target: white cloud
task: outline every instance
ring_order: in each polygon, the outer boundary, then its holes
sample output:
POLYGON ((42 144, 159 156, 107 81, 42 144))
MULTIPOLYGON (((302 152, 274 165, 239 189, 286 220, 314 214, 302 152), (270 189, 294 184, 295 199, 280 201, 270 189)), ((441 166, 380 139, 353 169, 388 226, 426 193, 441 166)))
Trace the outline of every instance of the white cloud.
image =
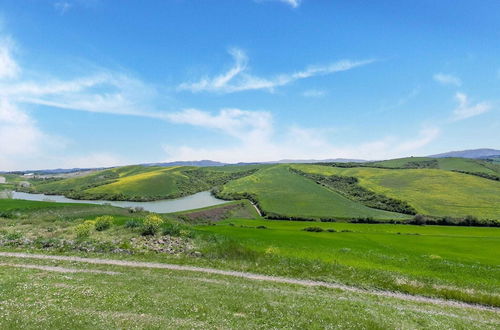
POLYGON ((303 70, 292 73, 280 74, 270 78, 265 78, 252 75, 248 72, 248 58, 242 49, 230 49, 230 53, 234 59, 234 65, 227 71, 214 77, 202 77, 198 82, 183 83, 179 85, 178 90, 187 90, 193 92, 200 92, 204 91, 208 92, 227 93, 231 93, 250 90, 267 90, 272 92, 275 88, 286 85, 299 80, 317 76, 327 75, 348 70, 374 62, 374 60, 363 60, 359 61, 343 60, 332 63, 328 65, 316 66, 311 66, 303 70))
POLYGON ((438 73, 433 76, 433 78, 434 80, 444 85, 462 86, 462 82, 460 78, 450 74, 438 73))
POLYGON ((392 136, 388 136, 378 140, 369 141, 356 145, 337 145, 330 140, 323 131, 295 126, 288 128, 284 134, 276 136, 271 114, 264 112, 254 112, 235 109, 221 111, 216 116, 200 110, 186 110, 169 118, 172 121, 211 129, 236 138, 230 145, 223 147, 209 147, 195 148, 185 145, 177 146, 165 145, 164 149, 168 155, 167 161, 211 159, 227 162, 234 162, 273 161, 281 159, 317 159, 340 158, 383 159, 405 156, 416 152, 433 141, 438 137, 440 130, 435 127, 424 127, 414 138, 405 140, 392 136))
POLYGON ((0 119, 0 170, 19 166, 24 160, 36 158, 42 155, 42 150, 61 147, 64 142, 62 139, 57 139, 41 131, 34 120, 29 116, 17 102, 11 98, 1 93, 1 91, 11 85, 13 80, 17 78, 21 71, 19 66, 12 55, 12 42, 8 39, 3 39, 0 43, 0 87, 0 119))
POLYGON ((55 136, 42 131, 37 123, 25 109, 25 104, 46 105, 74 110, 147 116, 157 118, 161 115, 154 113, 149 113, 143 109, 155 91, 144 84, 140 81, 123 74, 119 74, 102 70, 87 77, 70 80, 47 78, 42 74, 38 73, 34 74, 35 78, 27 77, 27 73, 22 71, 13 54, 13 41, 0 36, 0 170, 9 170, 51 166, 58 167, 69 165, 88 164, 92 161, 97 166, 116 164, 118 158, 108 156, 104 154, 94 154, 79 158, 69 158, 65 155, 53 156, 67 147, 68 141, 63 137, 55 136))
POLYGON ((296 8, 300 5, 301 1, 302 0, 279 0, 282 2, 286 3, 294 8, 296 8))
POLYGON ((51 151, 64 147, 65 140, 45 133, 39 129, 35 121, 20 108, 15 104, 9 102, 6 98, 0 97, 0 170, 13 170, 22 167, 27 167, 31 164, 38 162, 39 159, 51 151))
POLYGON ((0 79, 11 78, 15 77, 19 74, 20 70, 18 65, 12 56, 12 41, 9 39, 0 40, 0 79))
POLYGON ((155 97, 156 91, 140 81, 122 74, 107 72, 99 72, 87 77, 70 80, 38 79, 38 81, 22 80, 14 82, 0 82, 0 96, 8 97, 18 102, 49 106, 73 110, 130 115, 137 115, 155 117, 154 113, 149 113, 144 108, 155 97))
POLYGON ((470 104, 469 100, 467 95, 463 93, 456 93, 455 98, 458 103, 458 105, 453 112, 453 120, 461 120, 473 117, 481 114, 487 112, 492 109, 492 105, 487 102, 482 102, 474 104, 470 104))
POLYGON ((64 15, 72 6, 73 5, 66 1, 59 1, 54 3, 54 8, 60 15, 64 15))
POLYGON ((107 167, 112 167, 116 166, 125 165, 126 163, 121 157, 113 154, 107 153, 91 153, 89 154, 72 157, 63 157, 60 161, 60 167, 67 168, 84 168, 107 167))
POLYGON ((324 90, 315 89, 311 89, 303 92, 302 94, 304 97, 317 98, 322 97, 326 95, 326 91, 324 90))
POLYGON ((188 109, 180 112, 165 115, 165 118, 173 123, 186 124, 217 130, 243 141, 251 140, 255 142, 267 141, 272 133, 272 118, 271 113, 259 111, 248 111, 237 109, 222 109, 217 115, 213 115, 207 112, 194 109, 188 109))
POLYGON ((253 0, 256 2, 262 2, 266 1, 266 2, 270 1, 274 1, 284 3, 292 7, 293 8, 298 8, 300 5, 302 1, 303 0, 253 0))

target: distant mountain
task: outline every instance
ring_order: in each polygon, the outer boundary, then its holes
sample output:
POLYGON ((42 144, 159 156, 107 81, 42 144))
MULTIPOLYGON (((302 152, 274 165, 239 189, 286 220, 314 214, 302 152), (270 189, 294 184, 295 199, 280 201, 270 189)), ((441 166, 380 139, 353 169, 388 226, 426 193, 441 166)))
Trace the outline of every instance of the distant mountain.
POLYGON ((433 158, 447 158, 451 157, 466 158, 479 159, 491 157, 500 156, 500 150, 483 148, 484 149, 475 149, 459 151, 453 151, 445 153, 438 154, 427 156, 433 158))
POLYGON ((101 167, 99 168, 77 168, 65 169, 61 168, 55 169, 33 170, 13 171, 1 171, 0 173, 7 174, 5 173, 12 174, 24 174, 31 173, 39 175, 65 174, 73 173, 78 172, 85 172, 89 171, 102 170, 107 168, 101 167))
POLYGON ((202 167, 209 166, 214 166, 237 165, 248 165, 271 164, 296 163, 304 163, 343 162, 365 162, 365 160, 351 159, 338 158, 336 159, 326 159, 322 160, 310 159, 299 160, 295 159, 285 159, 276 161, 258 162, 241 162, 233 164, 234 163, 224 163, 216 161, 209 160, 191 161, 184 161, 166 162, 154 163, 140 164, 146 166, 198 166, 202 167))
POLYGON ((199 161, 180 161, 168 162, 152 163, 142 164, 140 165, 149 166, 201 166, 222 166, 227 165, 229 164, 210 160, 201 160, 199 161))
POLYGON ((337 162, 341 163, 356 162, 366 162, 366 160, 354 159, 337 158, 335 159, 322 159, 324 160, 308 159, 301 160, 293 159, 286 159, 273 162, 268 162, 271 163, 328 163, 337 162))

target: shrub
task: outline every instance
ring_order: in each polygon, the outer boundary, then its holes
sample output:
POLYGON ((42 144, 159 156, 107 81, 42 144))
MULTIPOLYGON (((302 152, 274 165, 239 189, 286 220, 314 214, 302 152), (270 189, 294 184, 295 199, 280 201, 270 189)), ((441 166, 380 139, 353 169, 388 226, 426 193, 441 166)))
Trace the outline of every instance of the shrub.
POLYGON ((90 227, 94 227, 95 225, 95 220, 85 220, 84 223, 85 224, 89 226, 90 227))
POLYGON ((155 214, 151 214, 147 216, 146 217, 143 222, 142 235, 155 235, 160 227, 163 223, 163 219, 159 216, 155 214))
POLYGON ((141 222, 139 220, 135 219, 130 219, 125 222, 125 227, 128 228, 136 228, 140 226, 141 224, 141 222))
POLYGON ((23 237, 22 233, 18 232, 12 232, 14 233, 9 233, 5 235, 5 239, 10 240, 17 240, 22 238, 23 237))
POLYGON ((259 229, 267 229, 267 227, 262 225, 260 225, 255 228, 259 229))
POLYGON ((90 223, 86 221, 82 224, 77 225, 75 229, 76 234, 77 238, 84 238, 89 237, 91 232, 93 228, 93 224, 90 223))
POLYGON ((128 209, 129 213, 136 213, 143 212, 146 210, 142 207, 131 207, 128 209))
POLYGON ((111 226, 113 221, 113 217, 109 216, 100 216, 95 219, 95 229, 98 231, 103 231, 109 229, 111 226))
POLYGON ((480 225, 481 223, 476 217, 469 215, 467 215, 464 219, 463 221, 466 226, 471 226, 480 225))
POLYGON ((414 217, 409 223, 417 225, 424 225, 426 223, 426 219, 423 215, 419 214, 418 214, 414 216, 414 217))
POLYGON ((335 229, 331 228, 330 228, 325 231, 329 232, 337 232, 335 229))
POLYGON ((352 230, 344 229, 345 230, 341 230, 341 232, 345 233, 348 232, 352 232, 352 230))
POLYGON ((319 227, 307 227, 303 229, 303 231, 314 232, 323 232, 324 230, 323 228, 319 227))
POLYGON ((176 236, 180 236, 181 234, 181 229, 179 225, 170 223, 168 223, 164 225, 163 230, 163 235, 176 236))

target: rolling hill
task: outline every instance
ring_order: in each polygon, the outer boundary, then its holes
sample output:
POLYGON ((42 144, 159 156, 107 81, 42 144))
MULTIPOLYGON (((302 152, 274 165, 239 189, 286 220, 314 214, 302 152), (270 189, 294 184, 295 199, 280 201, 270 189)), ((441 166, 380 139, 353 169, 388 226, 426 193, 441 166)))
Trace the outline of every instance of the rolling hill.
POLYGON ((408 158, 403 158, 366 163, 364 165, 369 166, 387 168, 402 169, 406 168, 411 169, 424 169, 428 168, 435 169, 441 169, 451 171, 458 171, 472 173, 480 173, 495 176, 500 176, 500 166, 490 161, 477 159, 457 158, 441 158, 419 157, 406 157, 408 158))
POLYGON ((293 167, 305 172, 329 176, 333 175, 355 177, 359 180, 360 185, 370 190, 390 197, 408 202, 412 206, 420 213, 427 215, 461 217, 468 215, 484 218, 500 219, 500 182, 461 173, 437 169, 388 169, 359 167, 343 168, 315 165, 293 165, 293 167))
POLYGON ((79 199, 131 200, 136 201, 145 201, 175 198, 206 190, 236 178, 250 174, 256 170, 252 166, 232 167, 228 169, 221 167, 201 168, 189 166, 172 166, 168 167, 135 165, 116 168, 95 172, 89 175, 59 180, 34 180, 32 186, 28 190, 32 192, 51 194, 60 194, 70 198, 79 199))
POLYGON ((377 162, 354 164, 271 164, 233 165, 206 167, 182 166, 127 166, 97 171, 84 176, 68 178, 34 179, 28 191, 49 194, 60 194, 77 199, 92 199, 146 201, 181 197, 203 191, 214 189, 218 197, 226 199, 252 199, 269 218, 320 219, 337 219, 372 218, 377 220, 408 219, 417 213, 433 216, 462 218, 469 215, 482 219, 500 219, 500 182, 496 181, 500 174, 500 165, 490 161, 459 158, 446 158, 411 157, 377 162))
POLYGON ((269 215, 295 218, 338 218, 371 217, 378 219, 401 219, 408 218, 407 215, 370 208, 351 200, 332 190, 317 184, 313 181, 290 171, 288 165, 275 165, 260 170, 252 175, 231 181, 224 186, 219 195, 227 199, 237 198, 243 194, 253 195, 258 202, 261 209, 269 215))

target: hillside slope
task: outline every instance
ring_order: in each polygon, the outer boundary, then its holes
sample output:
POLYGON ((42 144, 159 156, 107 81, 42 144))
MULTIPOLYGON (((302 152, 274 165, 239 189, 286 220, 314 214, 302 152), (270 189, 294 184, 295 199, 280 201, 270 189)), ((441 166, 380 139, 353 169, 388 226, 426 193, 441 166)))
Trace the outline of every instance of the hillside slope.
POLYGON ((317 184, 313 181, 290 171, 288 165, 276 165, 261 170, 249 176, 232 181, 224 185, 220 195, 226 198, 237 198, 244 194, 254 195, 263 211, 269 214, 274 214, 286 217, 321 218, 338 218, 371 217, 378 219, 403 219, 409 217, 402 214, 375 209, 367 207, 362 204, 352 201, 333 191, 317 184))
POLYGON ((135 165, 122 167, 96 172, 86 176, 52 181, 33 181, 33 185, 28 191, 49 194, 61 194, 74 199, 94 199, 144 201, 175 198, 210 189, 215 186, 223 184, 230 180, 235 179, 252 173, 257 170, 250 167, 235 167, 230 170, 226 170, 222 167, 206 168, 187 166, 174 166, 168 167, 135 165))
POLYGON ((447 170, 452 171, 458 171, 474 173, 482 173, 495 176, 500 176, 500 167, 499 165, 489 161, 476 159, 458 158, 440 158, 418 157, 406 157, 408 158, 403 158, 366 163, 367 166, 371 166, 387 168, 430 168, 447 170))
POLYGON ((352 176, 358 178, 360 184, 366 188, 390 197, 406 201, 420 213, 428 215, 462 217, 470 215, 482 218, 500 219, 500 182, 460 173, 436 169, 386 169, 358 167, 354 168, 341 168, 317 165, 293 165, 293 167, 305 172, 326 175, 352 176))

